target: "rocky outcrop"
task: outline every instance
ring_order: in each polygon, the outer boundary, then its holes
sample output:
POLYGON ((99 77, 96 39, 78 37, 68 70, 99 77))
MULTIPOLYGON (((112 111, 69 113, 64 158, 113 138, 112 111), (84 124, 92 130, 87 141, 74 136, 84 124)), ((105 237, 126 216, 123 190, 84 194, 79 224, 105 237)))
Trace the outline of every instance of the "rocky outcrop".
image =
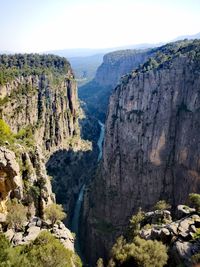
POLYGON ((199 41, 189 42, 185 41, 167 45, 158 49, 155 59, 151 59, 137 70, 122 79, 121 84, 117 86, 110 99, 109 108, 106 124, 106 130, 102 165, 91 186, 89 195, 85 202, 84 216, 87 227, 85 232, 86 240, 89 244, 87 256, 94 261, 100 256, 106 256, 109 248, 111 247, 115 237, 122 232, 130 217, 140 207, 148 211, 159 199, 164 199, 171 203, 173 207, 179 203, 185 203, 189 192, 200 192, 199 152, 200 148, 199 124, 200 98, 199 92, 200 80, 199 60, 200 46, 199 41), (95 253, 90 255, 91 248, 95 253))
POLYGON ((153 224, 148 227, 150 229, 142 229, 140 232, 140 237, 146 240, 157 240, 161 241, 169 247, 169 252, 168 250, 170 265, 171 267, 181 265, 179 264, 184 264, 184 266, 191 267, 191 256, 199 252, 200 247, 198 235, 200 223, 200 219, 199 215, 193 212, 195 214, 184 217, 180 220, 175 221, 164 225, 153 224))
POLYGON ((0 204, 0 214, 7 214, 7 204, 8 200, 16 198, 21 201, 28 206, 30 212, 30 216, 34 216, 36 214, 42 216, 44 208, 55 200, 54 193, 53 195, 49 177, 47 175, 43 157, 41 151, 37 146, 33 151, 28 151, 23 147, 19 145, 16 145, 15 150, 17 157, 13 151, 0 146, 0 193, 1 197, 0 204))
POLYGON ((39 234, 43 231, 50 231, 55 237, 61 241, 66 248, 72 251, 74 251, 74 238, 71 233, 65 226, 62 222, 57 223, 52 227, 51 223, 50 222, 41 220, 39 217, 33 217, 29 222, 25 222, 24 225, 24 231, 19 232, 16 232, 12 229, 8 229, 5 233, 6 236, 9 240, 13 246, 15 246, 27 244, 36 239, 39 234))
POLYGON ((19 166, 16 160, 15 155, 13 152, 3 147, 0 147, 0 213, 1 213, 5 214, 7 210, 6 209, 6 203, 9 198, 11 193, 12 193, 14 197, 22 199, 23 195, 23 183, 20 175, 20 171, 19 166))

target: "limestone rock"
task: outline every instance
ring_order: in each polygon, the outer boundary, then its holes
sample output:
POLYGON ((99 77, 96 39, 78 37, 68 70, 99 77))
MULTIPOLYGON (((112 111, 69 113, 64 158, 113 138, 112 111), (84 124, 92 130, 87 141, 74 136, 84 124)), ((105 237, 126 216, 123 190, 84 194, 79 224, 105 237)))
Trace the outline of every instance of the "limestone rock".
POLYGON ((191 213, 195 212, 195 209, 193 208, 191 208, 185 205, 178 205, 177 210, 177 217, 181 219, 181 218, 185 217, 185 216, 190 214, 191 213))
POLYGON ((121 233, 128 223, 129 219, 140 207, 144 210, 150 210, 160 199, 164 199, 174 207, 181 203, 185 203, 190 192, 199 192, 200 184, 200 163, 199 159, 200 143, 200 123, 199 119, 200 101, 199 93, 200 81, 199 59, 198 54, 200 50, 200 42, 197 40, 171 44, 158 48, 158 52, 162 54, 163 61, 159 63, 154 56, 155 61, 150 60, 136 70, 125 76, 113 92, 110 98, 107 116, 102 163, 92 182, 89 197, 89 202, 85 212, 85 243, 89 244, 86 254, 94 263, 101 256, 106 257, 116 237, 121 233), (94 220, 99 221, 106 217, 106 222, 114 230, 107 233, 100 231, 94 220), (94 251, 93 255, 89 252, 94 251), (156 64, 151 63, 156 61, 156 64))
POLYGON ((23 239, 24 242, 26 243, 36 239, 36 238, 39 234, 41 232, 41 228, 36 226, 31 226, 29 229, 28 227, 27 234, 23 239))
POLYGON ((0 213, 6 213, 7 209, 6 207, 6 203, 9 198, 11 193, 13 193, 14 197, 19 198, 17 199, 22 199, 23 195, 23 185, 22 178, 21 178, 19 166, 16 160, 15 155, 12 151, 9 150, 4 147, 0 147, 0 213))

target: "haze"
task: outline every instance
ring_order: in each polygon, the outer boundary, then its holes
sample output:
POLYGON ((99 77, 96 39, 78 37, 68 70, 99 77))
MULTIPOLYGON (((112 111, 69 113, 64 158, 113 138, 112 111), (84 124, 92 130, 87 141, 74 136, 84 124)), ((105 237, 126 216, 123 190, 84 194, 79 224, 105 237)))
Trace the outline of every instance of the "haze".
POLYGON ((200 0, 170 0, 162 1, 154 0, 150 1, 146 0, 137 1, 133 0, 92 0, 61 0, 57 1, 53 0, 0 0, 1 13, 0 20, 0 34, 1 38, 0 51, 25 52, 39 52, 59 49, 74 48, 104 48, 143 43, 154 43, 170 41, 181 35, 194 34, 200 31, 200 21, 199 17, 200 11, 200 0))

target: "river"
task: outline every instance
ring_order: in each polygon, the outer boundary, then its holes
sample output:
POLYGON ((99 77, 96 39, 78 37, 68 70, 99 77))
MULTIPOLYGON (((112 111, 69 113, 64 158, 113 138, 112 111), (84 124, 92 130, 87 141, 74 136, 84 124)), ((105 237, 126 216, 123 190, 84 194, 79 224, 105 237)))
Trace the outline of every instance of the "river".
MULTIPOLYGON (((87 181, 85 181, 80 190, 79 193, 75 206, 74 213, 71 224, 71 231, 75 233, 76 234, 76 238, 75 247, 77 252, 82 259, 81 251, 79 241, 79 222, 81 210, 82 204, 83 201, 86 184, 87 181)), ((101 159, 102 158, 103 142, 105 130, 105 128, 104 124, 100 121, 98 119, 98 122, 100 126, 100 133, 99 138, 97 144, 99 148, 99 152, 97 161, 99 162, 101 159)))

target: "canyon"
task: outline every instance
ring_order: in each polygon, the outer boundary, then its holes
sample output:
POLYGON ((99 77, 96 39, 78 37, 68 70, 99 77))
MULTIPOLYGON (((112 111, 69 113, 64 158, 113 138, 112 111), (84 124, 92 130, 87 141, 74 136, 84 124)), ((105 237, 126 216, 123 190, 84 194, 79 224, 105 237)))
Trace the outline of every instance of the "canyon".
MULTIPOLYGON (((103 62, 99 67, 93 80, 86 84, 79 86, 79 91, 77 96, 77 85, 72 68, 67 60, 58 56, 33 54, 6 56, 0 56, 0 182, 0 227, 9 237, 6 221, 9 201, 16 199, 31 211, 31 218, 27 223, 25 232, 16 233, 11 233, 10 241, 15 245, 24 244, 30 238, 29 228, 38 226, 37 233, 48 227, 44 219, 44 209, 53 203, 61 204, 68 216, 63 222, 50 230, 68 248, 74 252, 74 247, 85 264, 94 267, 99 257, 104 258, 106 265, 112 247, 118 237, 126 232, 131 217, 141 209, 147 214, 159 200, 164 200, 172 206, 171 214, 176 220, 178 204, 186 204, 189 193, 200 193, 199 150, 200 152, 199 122, 200 100, 200 40, 189 41, 185 40, 150 49, 116 51, 104 55, 103 62), (71 231, 77 235, 75 240, 71 231)), ((192 246, 189 239, 199 226, 199 213, 193 210, 185 215, 190 218, 180 218, 176 222, 176 238, 191 247, 190 258, 192 254, 192 246), (184 230, 179 226, 187 224, 184 230)), ((170 240, 175 240, 170 227, 162 223, 162 227, 152 224, 151 232, 147 229, 143 229, 140 234, 145 239, 163 239, 163 232, 170 231, 170 240)), ((179 263, 183 260, 189 265, 189 258, 177 251, 179 263)), ((159 211, 150 213, 153 217, 159 215, 159 211)), ((164 214, 170 214, 166 210, 164 214)))

